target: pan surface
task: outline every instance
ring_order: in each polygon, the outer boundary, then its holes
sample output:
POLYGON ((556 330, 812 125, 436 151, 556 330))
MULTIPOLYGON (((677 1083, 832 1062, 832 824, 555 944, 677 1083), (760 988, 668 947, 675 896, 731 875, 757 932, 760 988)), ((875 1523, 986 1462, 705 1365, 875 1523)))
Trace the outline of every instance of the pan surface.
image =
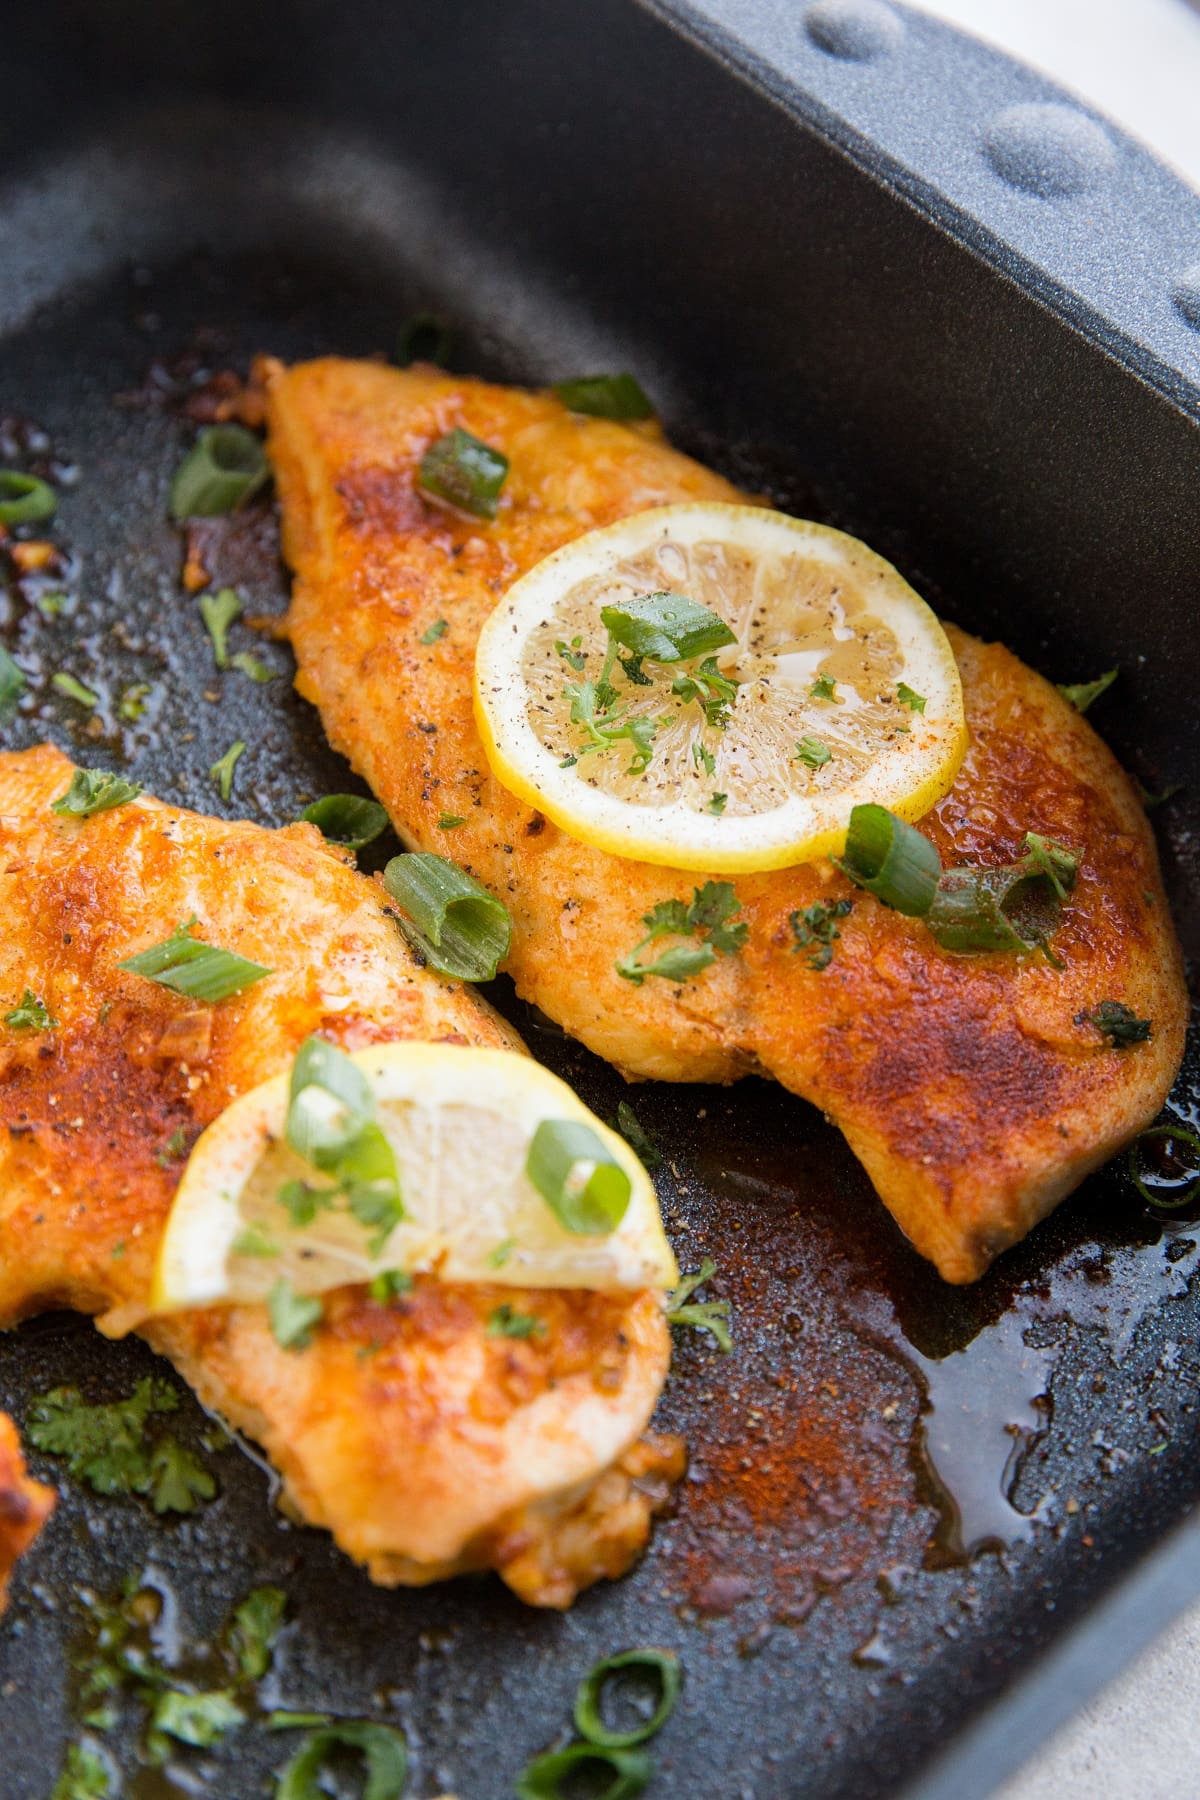
MULTIPOLYGON (((86 1639, 86 1594, 112 1595, 130 1575, 162 1590, 169 1629, 194 1648, 252 1586, 273 1581, 289 1593, 289 1619, 263 1703, 399 1723, 413 1751, 412 1795, 495 1800, 533 1754, 561 1740, 578 1679, 598 1658, 639 1643, 676 1647, 686 1670, 680 1708, 655 1743, 655 1795, 864 1796, 894 1792, 978 1705, 1003 1689, 1191 1506, 1200 1488, 1194 1405, 1200 1346, 1192 1282, 1200 1231, 1148 1217, 1120 1166, 1102 1172, 973 1290, 950 1290, 905 1245, 839 1137, 812 1108, 766 1084, 633 1091, 499 985, 495 997, 537 1053, 606 1118, 626 1096, 664 1153, 658 1188, 682 1267, 717 1262, 712 1290, 734 1303, 735 1350, 723 1358, 699 1334, 682 1336, 658 1421, 687 1435, 693 1462, 677 1507, 630 1578, 589 1592, 566 1617, 530 1613, 491 1579, 388 1592, 373 1588, 319 1533, 289 1526, 272 1507, 270 1478, 238 1448, 213 1449, 212 1425, 184 1392, 178 1430, 218 1476, 219 1496, 183 1521, 162 1522, 137 1500, 99 1498, 63 1478, 60 1510, 19 1572, 0 1640, 0 1797, 45 1800, 81 1720, 77 1661, 86 1639)), ((264 687, 215 670, 198 610, 180 587, 181 537, 166 521, 166 487, 214 371, 245 368, 253 353, 389 352, 405 315, 433 308, 461 322, 455 366, 514 380, 632 365, 699 453, 793 509, 874 541, 949 618, 999 636, 1064 680, 1106 667, 1052 577, 1044 594, 946 555, 940 589, 901 514, 823 453, 816 423, 745 440, 716 396, 739 379, 727 360, 691 395, 675 386, 665 314, 636 336, 565 279, 557 286, 494 265, 488 243, 430 227, 419 181, 398 191, 388 168, 314 143, 289 220, 280 148, 260 121, 253 140, 269 174, 231 219, 212 171, 196 156, 194 209, 178 205, 178 122, 156 120, 102 157, 70 157, 24 196, 40 233, 41 263, 9 260, 0 327, 0 413, 16 454, 78 468, 53 533, 70 551, 72 608, 48 618, 12 587, 0 594, 2 639, 32 673, 31 695, 3 732, 4 748, 52 738, 81 759, 123 764, 163 799, 276 825, 317 794, 356 785, 291 687, 288 651, 238 625, 236 637, 282 676, 264 687), (247 745, 227 807, 209 781, 209 768, 240 737, 247 745), (92 715, 48 686, 64 670, 102 696, 92 715), (118 699, 135 683, 150 687, 140 720, 120 720, 118 699), (114 244, 131 246, 125 273, 110 279, 114 244), (237 247, 259 239, 288 246, 268 255, 237 247)), ((0 1344, 0 1403, 22 1420, 36 1394, 71 1381, 95 1401, 119 1398, 158 1363, 140 1343, 105 1344, 84 1320, 58 1315, 31 1322, 0 1344)), ((220 1750, 183 1752, 167 1770, 141 1768, 142 1718, 130 1707, 106 1740, 134 1796, 205 1792, 237 1800, 265 1793, 291 1745, 252 1722, 220 1750)), ((1178 668, 1129 675, 1129 704, 1094 716, 1152 786, 1170 749, 1178 668)), ((270 506, 211 542, 213 576, 239 586, 249 614, 280 612, 287 596, 270 506)), ((1195 932, 1181 891, 1195 842, 1186 793, 1161 812, 1182 935, 1195 932)), ((1177 1117, 1200 1117, 1190 1066, 1172 1102, 1177 1117)), ((1168 495, 1148 450, 1142 480, 1168 495)), ((62 1478, 56 1459, 33 1456, 38 1474, 62 1478)), ((203 142, 203 117, 182 133, 203 142)))

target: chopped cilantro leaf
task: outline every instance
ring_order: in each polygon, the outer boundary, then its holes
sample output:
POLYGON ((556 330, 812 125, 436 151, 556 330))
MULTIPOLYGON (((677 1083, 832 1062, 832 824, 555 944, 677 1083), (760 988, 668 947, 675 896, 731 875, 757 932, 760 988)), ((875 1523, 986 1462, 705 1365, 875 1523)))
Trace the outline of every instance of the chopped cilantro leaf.
POLYGON ((100 812, 120 807, 137 797, 142 791, 141 785, 104 770, 76 768, 67 790, 52 802, 50 810, 60 816, 89 817, 100 812))
POLYGON ((231 798, 235 769, 238 761, 245 751, 246 745, 243 740, 236 740, 226 752, 209 770, 210 777, 216 784, 222 800, 228 802, 231 798))
POLYGON ((263 1586, 253 1589, 234 1611, 229 1627, 229 1642, 242 1677, 249 1681, 259 1681, 270 1668, 272 1648, 283 1623, 288 1598, 282 1589, 272 1586, 263 1586))
POLYGON ((1058 691, 1078 713, 1085 713, 1095 701, 1105 693, 1118 677, 1120 668, 1114 667, 1093 681, 1075 684, 1058 684, 1058 691))
POLYGON ((836 681, 828 676, 820 675, 813 682, 809 691, 811 698, 825 700, 834 700, 836 696, 836 681))
POLYGON ((49 1800, 107 1800, 112 1791, 109 1772, 100 1758, 92 1749, 80 1744, 72 1744, 68 1750, 60 1773, 49 1800))
POLYGON ((205 594, 200 597, 199 608, 203 622, 210 638, 217 667, 222 670, 229 666, 227 642, 229 628, 240 616, 243 609, 241 600, 234 589, 226 587, 213 594, 205 594))
POLYGON ((146 1439, 150 1416, 176 1411, 179 1405, 178 1392, 168 1384, 150 1376, 139 1381, 129 1399, 109 1404, 88 1405, 74 1387, 55 1388, 34 1402, 25 1425, 30 1440, 37 1448, 66 1457, 69 1473, 103 1495, 135 1494, 148 1496, 156 1512, 193 1512, 197 1498, 210 1499, 216 1492, 216 1483, 200 1461, 168 1435, 152 1446, 146 1439))
POLYGON ((1116 1050, 1123 1050, 1149 1040, 1152 1033, 1152 1021, 1138 1018, 1130 1008, 1120 1001, 1103 1000, 1091 1009, 1076 1015, 1076 1023, 1090 1023, 1109 1038, 1111 1047, 1116 1050))
POLYGON ((438 828, 442 830, 453 830, 459 828, 466 822, 463 816, 443 813, 438 819, 438 828))
POLYGON ((617 1107, 615 1126, 618 1131, 635 1152, 645 1167, 650 1171, 662 1165, 663 1157, 653 1139, 637 1118, 632 1107, 625 1101, 620 1101, 617 1107))
POLYGON ((924 714, 927 703, 927 698, 917 693, 906 683, 900 682, 897 687, 897 697, 901 704, 911 712, 924 714))
POLYGON ((700 1269, 682 1277, 679 1284, 667 1298, 666 1315, 670 1324, 708 1331, 723 1354, 732 1350, 732 1340, 728 1322, 731 1309, 729 1301, 692 1301, 692 1295, 716 1273, 715 1263, 704 1257, 700 1269))
POLYGON ((170 1512, 189 1514, 195 1511, 198 1500, 211 1500, 217 1492, 215 1480, 199 1459, 172 1436, 168 1435, 161 1439, 151 1454, 150 1465, 150 1484, 147 1490, 154 1511, 159 1514, 170 1512))
POLYGON ((797 909, 790 914, 790 923, 796 942, 795 949, 807 948, 812 952, 807 959, 809 967, 817 971, 825 969, 832 960, 834 940, 840 937, 837 921, 847 916, 851 910, 852 902, 846 898, 829 904, 817 902, 805 909, 797 909))
POLYGON ((299 1351, 305 1349, 311 1343, 313 1327, 323 1318, 323 1304, 320 1298, 298 1295, 284 1278, 280 1278, 271 1290, 267 1300, 268 1311, 273 1334, 281 1348, 299 1351))
POLYGON ((175 1128, 156 1153, 155 1160, 162 1167, 166 1168, 184 1157, 187 1151, 187 1134, 184 1127, 180 1126, 175 1128))
POLYGON ((709 813, 715 816, 721 816, 724 812, 728 797, 727 794, 714 792, 710 798, 707 809, 709 813))
POLYGON ((832 753, 824 743, 815 737, 809 735, 796 742, 796 760, 802 762, 811 770, 816 771, 832 760, 832 753))
POLYGON ((167 1734, 180 1742, 196 1747, 207 1748, 219 1743, 229 1732, 244 1723, 244 1714, 227 1689, 190 1694, 177 1689, 167 1689, 156 1697, 151 1717, 151 1731, 167 1734))
POLYGON ((696 740, 692 746, 693 761, 697 767, 702 767, 707 775, 711 777, 715 772, 715 759, 711 752, 702 744, 696 740))
POLYGON ((545 1329, 542 1321, 534 1315, 521 1312, 506 1302, 493 1309, 486 1324, 488 1336, 518 1339, 527 1339, 542 1333, 545 1329))
POLYGON ((393 1299, 411 1291, 413 1284, 413 1276, 404 1270, 387 1270, 374 1277, 368 1286, 371 1298, 380 1303, 387 1304, 393 1299))
POLYGON ((132 684, 123 691, 118 701, 117 710, 118 716, 127 723, 137 723, 147 711, 148 697, 153 692, 150 682, 138 682, 132 684))
POLYGON ((570 645, 561 640, 556 641, 554 647, 557 654, 575 673, 582 673, 586 660, 586 653, 581 650, 582 637, 578 635, 571 640, 570 645))
POLYGON ((694 889, 691 904, 676 899, 658 903, 642 920, 648 931, 639 944, 615 964, 617 974, 639 986, 647 975, 655 975, 667 980, 681 982, 709 967, 718 954, 732 954, 742 949, 748 930, 747 922, 728 923, 739 904, 732 883, 708 881, 703 888, 694 889), (651 963, 639 963, 638 956, 656 939, 670 935, 684 936, 695 931, 701 933, 704 941, 698 944, 673 946, 651 963))

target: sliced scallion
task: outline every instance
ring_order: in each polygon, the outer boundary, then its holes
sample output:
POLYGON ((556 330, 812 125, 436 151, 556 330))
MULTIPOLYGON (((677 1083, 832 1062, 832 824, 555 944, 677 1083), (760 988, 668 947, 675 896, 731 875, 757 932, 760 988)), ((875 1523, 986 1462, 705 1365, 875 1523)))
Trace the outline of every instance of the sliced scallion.
POLYGON ((423 455, 418 472, 418 485, 426 493, 476 517, 492 519, 496 516, 498 501, 510 466, 504 454, 461 428, 456 427, 438 438, 423 455))
POLYGON ((46 482, 30 474, 13 470, 0 470, 0 524, 8 526, 45 522, 52 518, 57 508, 57 496, 54 489, 46 482))
POLYGON ((601 609, 601 620, 616 642, 638 656, 665 663, 695 659, 737 641, 732 629, 714 611, 682 594, 669 591, 656 591, 601 609))
POLYGON ((261 442, 250 431, 237 424, 219 424, 202 430, 195 445, 175 471, 170 487, 169 506, 173 519, 229 514, 254 496, 269 478, 270 468, 261 442))
POLYGON ((412 944, 439 971, 470 982, 490 980, 509 951, 511 920, 505 905, 451 860, 429 853, 416 852, 393 858, 384 871, 384 887, 402 910, 401 927, 412 944))
POLYGON ((99 704, 99 695, 87 687, 70 673, 59 671, 52 676, 51 685, 55 690, 91 711, 99 704))
POLYGON ((594 1131, 581 1120, 542 1120, 533 1135, 526 1161, 526 1175, 567 1231, 582 1235, 607 1235, 617 1229, 626 1213, 632 1193, 629 1175, 594 1131))
POLYGON ((681 1689, 682 1673, 679 1657, 672 1651, 653 1648, 633 1649, 607 1658, 596 1664, 580 1685, 574 1707, 575 1724, 582 1737, 592 1744, 608 1749, 627 1749, 644 1742, 660 1730, 674 1710, 681 1689), (602 1710, 605 1687, 610 1678, 635 1673, 647 1678, 657 1692, 657 1703, 652 1714, 637 1726, 621 1731, 606 1725, 602 1710))
POLYGON ((67 790, 52 803, 51 811, 58 815, 85 818, 101 812, 119 807, 136 798, 142 791, 142 785, 101 769, 76 769, 67 790))
POLYGON ((1183 1210, 1192 1206, 1200 1195, 1200 1137, 1193 1131, 1176 1123, 1152 1128, 1142 1133, 1130 1147, 1128 1162, 1130 1174, 1136 1188, 1146 1202, 1158 1210, 1183 1210), (1144 1147, 1152 1144, 1162 1145, 1158 1169, 1147 1166, 1144 1147), (1169 1168, 1161 1165, 1183 1159, 1191 1165, 1186 1168, 1169 1168), (1185 1154, 1180 1158, 1175 1147, 1180 1145, 1185 1154))
POLYGON ((643 420, 653 416, 652 404, 635 377, 627 372, 586 376, 558 383, 553 391, 562 404, 576 413, 614 420, 643 420))
POLYGON ((515 1791, 519 1800, 565 1800, 568 1795, 578 1792, 580 1779, 595 1782, 611 1775, 606 1785, 589 1787, 587 1791, 597 1800, 635 1800, 644 1792, 653 1771, 652 1759, 641 1750, 616 1750, 585 1743, 579 1743, 534 1759, 517 1779, 515 1791))
POLYGON ((178 926, 168 939, 118 963, 119 969, 144 977, 187 997, 204 1002, 216 1003, 239 993, 270 975, 273 971, 232 952, 207 944, 191 935, 196 919, 192 918, 178 926))
POLYGON ((941 866, 937 849, 923 834, 880 805, 870 804, 853 807, 844 852, 838 866, 856 884, 906 916, 920 917, 928 913, 936 893, 941 866))
POLYGON ((408 367, 415 363, 427 363, 443 368, 447 366, 453 346, 453 335, 447 322, 436 314, 425 312, 411 315, 401 325, 397 345, 396 361, 400 367, 408 367))
POLYGON ((346 794, 332 794, 324 796, 305 807, 300 815, 300 820, 315 824, 327 840, 356 851, 378 838, 388 826, 388 814, 379 803, 361 796, 346 794))
POLYGON ((27 679, 24 673, 6 649, 0 646, 0 715, 15 702, 26 689, 27 679))

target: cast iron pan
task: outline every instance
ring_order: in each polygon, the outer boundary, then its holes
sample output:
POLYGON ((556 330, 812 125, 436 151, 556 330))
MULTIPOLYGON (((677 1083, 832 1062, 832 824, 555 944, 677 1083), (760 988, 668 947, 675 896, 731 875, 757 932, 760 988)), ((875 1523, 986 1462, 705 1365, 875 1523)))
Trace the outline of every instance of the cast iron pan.
MULTIPOLYGON (((1197 469, 1184 377, 1146 332, 1136 375, 1090 325, 996 274, 979 247, 897 198, 892 176, 758 93, 728 34, 768 9, 724 7, 714 56, 619 0, 570 25, 534 4, 412 13, 403 30, 366 4, 341 34, 322 4, 294 7, 267 52, 270 8, 175 19, 169 59, 133 0, 100 39, 33 44, 16 95, 11 180, 0 204, 0 405, 12 459, 77 466, 54 531, 71 552, 74 611, 48 620, 11 584, 0 621, 32 684, 4 746, 54 739, 81 759, 123 764, 163 798, 275 825, 315 794, 356 785, 289 684, 215 675, 202 623, 179 585, 181 538, 166 521, 165 488, 216 371, 245 368, 252 353, 389 352, 405 315, 434 306, 458 323, 454 366, 514 380, 629 365, 664 402, 677 436, 735 476, 878 544, 948 617, 1005 639, 1060 680, 1123 662, 1124 699, 1100 702, 1094 720, 1150 785, 1196 777, 1181 708, 1193 643, 1159 652, 1185 601, 1191 528, 1177 508, 1197 469), (463 132, 436 128, 437 96, 451 93, 456 119, 479 117, 473 183, 465 181, 463 132), (249 744, 226 808, 206 772, 236 737, 249 744), (101 693, 94 721, 47 685, 64 668, 101 693), (120 722, 115 699, 133 681, 152 687, 143 720, 120 722), (47 148, 38 122, 55 91, 72 133, 47 148), (599 197, 620 194, 621 231, 596 226, 599 197), (687 308, 668 309, 686 263, 696 269, 687 308), (631 185, 628 139, 641 131, 642 190, 631 185), (258 89, 288 114, 245 110, 258 89), (1131 570, 1153 576, 1129 607, 1131 570), (734 204, 749 180, 760 211, 734 204)), ((158 1586, 189 1656, 252 1584, 284 1586, 291 1615, 263 1701, 402 1724, 413 1754, 412 1794, 490 1800, 565 1729, 576 1681, 599 1656, 645 1642, 678 1648, 687 1674, 680 1708, 656 1742, 656 1794, 852 1796, 891 1793, 1185 1514, 1196 1497, 1197 1239, 1189 1220, 1151 1218, 1119 1165, 1100 1174, 973 1290, 950 1290, 904 1244, 837 1134, 799 1100, 754 1080, 732 1089, 645 1087, 633 1102, 666 1155, 658 1191, 683 1266, 712 1255, 736 1320, 732 1355, 685 1335, 659 1414, 692 1448, 690 1478, 635 1574, 587 1593, 566 1617, 531 1613, 490 1578, 413 1591, 378 1591, 319 1534, 281 1520, 265 1472, 237 1447, 203 1451, 221 1492, 188 1520, 163 1523, 135 1500, 101 1500, 63 1480, 60 1508, 19 1575, 0 1641, 0 1796, 44 1800, 79 1724, 75 1659, 84 1641, 84 1592, 112 1593, 131 1572, 158 1586)), ((140 1343, 104 1344, 84 1321, 59 1315, 28 1323, 1 1347, 0 1401, 21 1420, 33 1396, 63 1381, 113 1400, 156 1363, 140 1343)), ((132 1707, 106 1741, 132 1794, 261 1795, 287 1750, 255 1724, 217 1753, 181 1752, 175 1772, 139 1770, 139 1718, 132 1707)), ((280 611, 287 591, 269 502, 213 544, 213 574, 242 588, 249 613, 280 611)), ((542 1058, 610 1117, 624 1084, 498 984, 494 997, 542 1058)), ((1161 813, 1182 931, 1192 812, 1186 792, 1161 813)), ((212 1425, 185 1395, 180 1433, 202 1448, 212 1425)), ((1198 1118, 1191 1063, 1172 1098, 1172 1117, 1198 1118)), ((984 1793, 999 1769, 995 1760, 966 1770, 959 1791, 984 1793)), ((234 630, 286 678, 289 653, 234 630)))

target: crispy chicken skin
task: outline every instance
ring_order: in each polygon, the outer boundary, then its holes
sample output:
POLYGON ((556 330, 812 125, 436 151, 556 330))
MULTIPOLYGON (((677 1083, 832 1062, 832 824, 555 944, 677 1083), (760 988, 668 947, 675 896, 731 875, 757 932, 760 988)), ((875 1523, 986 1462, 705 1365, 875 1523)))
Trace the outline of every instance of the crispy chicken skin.
POLYGON ((37 1536, 56 1503, 53 1490, 27 1476, 16 1427, 7 1415, 0 1413, 0 1616, 5 1610, 10 1578, 17 1559, 27 1550, 37 1536))
POLYGON ((383 1040, 428 1040, 520 1049, 509 1029, 474 993, 418 967, 383 907, 381 891, 304 824, 275 831, 209 819, 146 799, 82 820, 57 818, 48 808, 69 783, 73 765, 54 748, 0 756, 0 1016, 32 989, 58 1023, 47 1031, 0 1029, 0 1323, 58 1304, 95 1314, 106 1333, 140 1330, 226 1420, 261 1442, 283 1476, 290 1509, 332 1535, 378 1581, 417 1583, 468 1568, 493 1566, 529 1602, 562 1607, 589 1581, 624 1570, 645 1542, 650 1517, 681 1468, 674 1440, 639 1442, 669 1365, 668 1329, 657 1294, 627 1297, 455 1287, 422 1277, 410 1295, 384 1305, 357 1287, 335 1293, 309 1348, 297 1353, 276 1344, 263 1307, 217 1308, 146 1320, 145 1305, 158 1239, 187 1151, 199 1131, 241 1092, 287 1067, 301 1041, 317 1030, 348 1050, 383 1040), (204 1008, 115 966, 195 914, 198 936, 269 966, 274 975, 232 999, 204 1008), (531 1341, 488 1335, 487 1318, 500 1299, 540 1316, 547 1329, 531 1341))
POLYGON ((688 897, 703 877, 608 857, 531 812, 490 775, 471 711, 472 659, 477 633, 499 594, 533 563, 584 531, 653 505, 692 499, 745 499, 722 479, 666 446, 656 429, 573 417, 553 398, 423 370, 328 358, 289 369, 267 363, 269 443, 283 509, 285 552, 297 576, 288 620, 303 693, 317 705, 330 740, 365 775, 409 845, 454 856, 508 903, 515 926, 508 968, 522 994, 631 1077, 723 1082, 749 1071, 766 1072, 824 1109, 840 1127, 904 1231, 949 1281, 968 1282, 1158 1113, 1181 1057, 1187 1005, 1179 950, 1167 911, 1151 832, 1130 782, 1095 734, 1050 685, 1002 648, 950 631, 963 676, 973 745, 955 785, 923 823, 947 864, 1009 862, 1030 828, 1083 850, 1082 874, 1055 942, 1063 972, 1041 958, 943 953, 923 927, 853 890, 828 862, 735 881, 749 933, 746 949, 679 987, 653 979, 636 988, 616 976, 614 961, 642 938, 641 917, 659 900, 688 897), (414 485, 418 462, 433 438, 458 425, 503 450, 512 464, 495 523, 470 520, 424 499, 414 485), (843 897, 854 899, 830 967, 813 972, 788 923, 792 910, 843 897), (1155 1026, 1150 1043, 1118 1052, 1082 1014, 1103 999, 1122 1001, 1155 1026), (443 813, 467 820, 451 837, 437 827, 443 813), (431 644, 420 637, 437 618, 449 628, 431 644))

